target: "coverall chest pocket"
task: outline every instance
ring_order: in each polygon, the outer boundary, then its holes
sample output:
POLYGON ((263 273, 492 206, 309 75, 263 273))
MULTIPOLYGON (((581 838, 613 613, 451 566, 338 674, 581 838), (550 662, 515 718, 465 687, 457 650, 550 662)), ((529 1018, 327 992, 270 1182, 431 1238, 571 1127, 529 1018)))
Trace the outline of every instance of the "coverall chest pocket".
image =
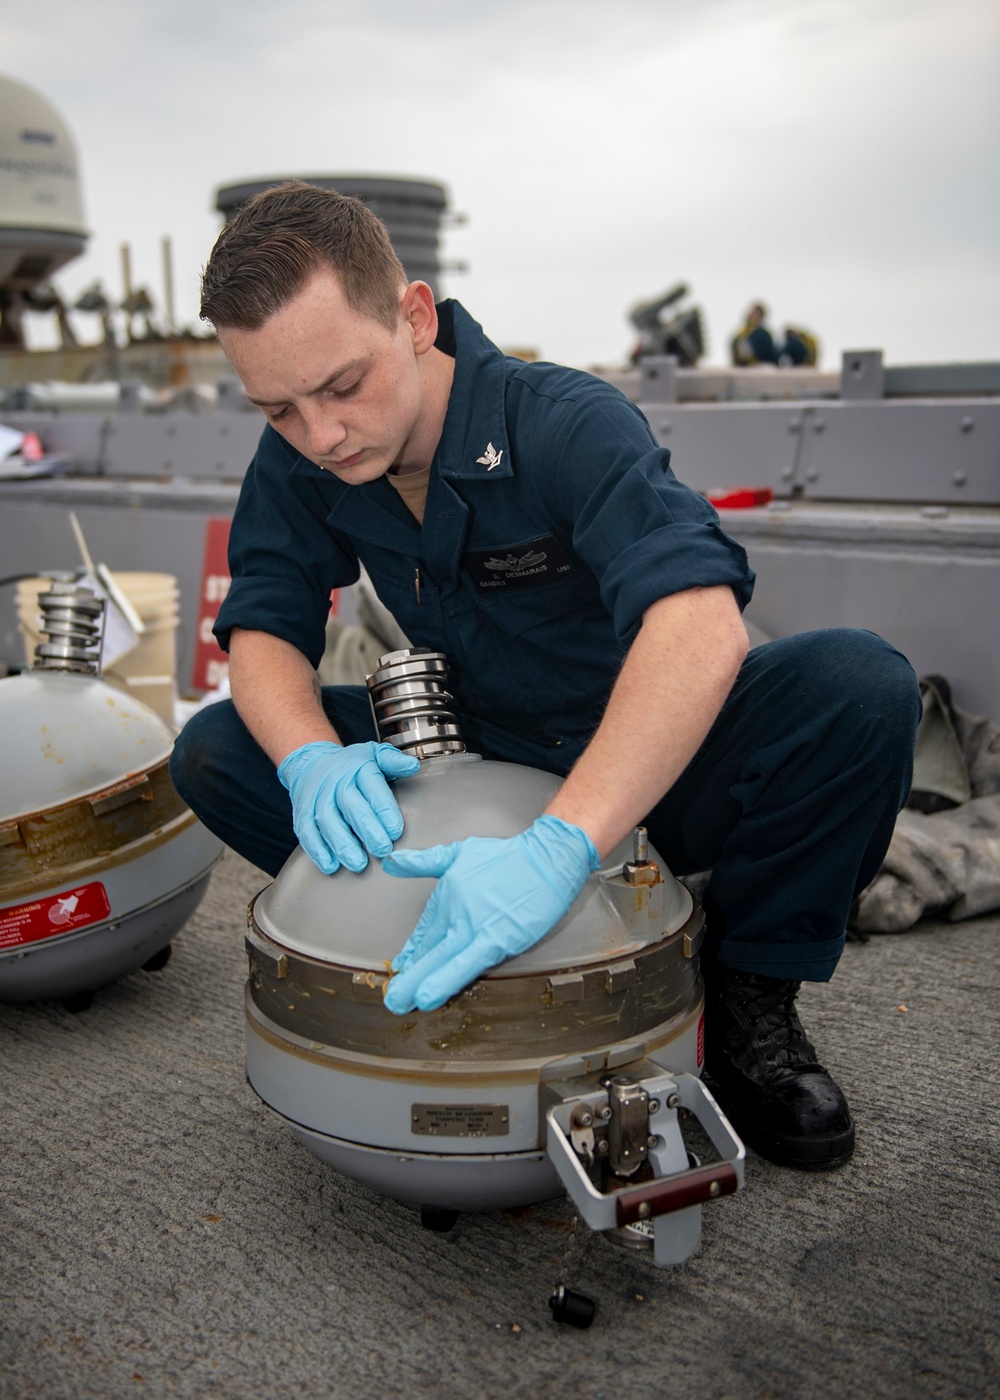
POLYGON ((483 613, 498 630, 512 636, 520 636, 548 625, 561 629, 572 624, 572 614, 579 612, 582 616, 590 616, 594 607, 602 608, 596 581, 581 571, 554 582, 545 582, 530 586, 524 584, 485 588, 470 579, 469 584, 483 613))

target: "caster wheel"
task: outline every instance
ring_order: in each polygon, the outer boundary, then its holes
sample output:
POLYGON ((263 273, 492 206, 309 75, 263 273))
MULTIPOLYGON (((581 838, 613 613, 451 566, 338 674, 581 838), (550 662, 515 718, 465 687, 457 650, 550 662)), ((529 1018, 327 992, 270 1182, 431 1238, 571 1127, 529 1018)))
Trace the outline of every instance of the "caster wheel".
POLYGON ((172 945, 168 944, 156 952, 142 964, 142 969, 151 972, 155 972, 164 968, 170 960, 172 953, 172 945))
POLYGON ((437 1232, 447 1232, 452 1229, 458 1218, 460 1212, 447 1208, 424 1205, 420 1209, 420 1219, 423 1227, 437 1232))

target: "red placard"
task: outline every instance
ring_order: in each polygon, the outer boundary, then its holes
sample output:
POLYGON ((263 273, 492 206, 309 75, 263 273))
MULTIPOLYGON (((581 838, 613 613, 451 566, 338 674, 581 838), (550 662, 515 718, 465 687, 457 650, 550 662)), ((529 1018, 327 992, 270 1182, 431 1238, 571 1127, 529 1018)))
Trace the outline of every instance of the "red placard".
POLYGON ((696 1061, 699 1068, 703 1067, 705 1052, 705 1017, 703 1013, 699 1020, 697 1031, 697 1038, 696 1061))
POLYGON ((86 926, 101 922, 110 915, 110 907, 105 888, 101 882, 94 882, 55 895, 0 909, 0 950, 61 935, 86 926))
MULTIPOLYGON (((228 676, 228 658, 216 641, 212 629, 231 584, 228 562, 228 546, 231 522, 228 517, 207 519, 192 678, 192 687, 199 690, 215 690, 228 676)), ((330 600, 330 612, 337 615, 339 603, 339 589, 333 589, 330 600)))
POLYGON ((231 521, 227 518, 209 518, 206 524, 205 540, 192 679, 192 686, 199 690, 212 690, 219 686, 228 674, 228 659, 214 638, 212 628, 229 588, 231 581, 228 565, 228 545, 231 521))

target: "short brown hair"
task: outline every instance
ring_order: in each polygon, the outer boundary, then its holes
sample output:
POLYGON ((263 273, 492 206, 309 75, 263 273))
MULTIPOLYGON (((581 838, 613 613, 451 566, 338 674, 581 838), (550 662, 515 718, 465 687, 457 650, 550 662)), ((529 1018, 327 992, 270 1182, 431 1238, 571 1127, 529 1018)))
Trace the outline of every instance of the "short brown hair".
POLYGON ((328 265, 337 275, 349 306, 394 331, 399 317, 399 292, 408 280, 383 224, 361 200, 293 179, 259 193, 241 207, 223 229, 211 253, 202 278, 201 317, 217 327, 256 330, 300 292, 313 273, 328 265))

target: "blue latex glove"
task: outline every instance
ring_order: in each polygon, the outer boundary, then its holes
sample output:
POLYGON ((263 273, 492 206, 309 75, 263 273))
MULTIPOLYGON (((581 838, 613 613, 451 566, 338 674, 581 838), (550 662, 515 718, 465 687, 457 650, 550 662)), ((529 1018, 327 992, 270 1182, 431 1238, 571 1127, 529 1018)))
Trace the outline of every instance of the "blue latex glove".
POLYGON ((328 740, 305 744, 288 755, 277 769, 277 776, 290 795, 293 809, 293 828, 301 846, 324 874, 333 874, 342 864, 351 871, 360 872, 368 863, 367 851, 379 857, 388 855, 404 827, 402 815, 385 778, 413 775, 419 768, 418 760, 387 743, 366 742, 343 746, 328 740))
POLYGON ((567 913, 592 871, 599 869, 599 855, 586 833, 556 817, 545 814, 526 831, 512 838, 471 838, 422 850, 397 850, 383 862, 383 869, 394 876, 440 878, 411 937, 392 964, 397 974, 388 984, 384 1004, 394 1013, 435 1009, 493 966, 532 947, 567 913))

